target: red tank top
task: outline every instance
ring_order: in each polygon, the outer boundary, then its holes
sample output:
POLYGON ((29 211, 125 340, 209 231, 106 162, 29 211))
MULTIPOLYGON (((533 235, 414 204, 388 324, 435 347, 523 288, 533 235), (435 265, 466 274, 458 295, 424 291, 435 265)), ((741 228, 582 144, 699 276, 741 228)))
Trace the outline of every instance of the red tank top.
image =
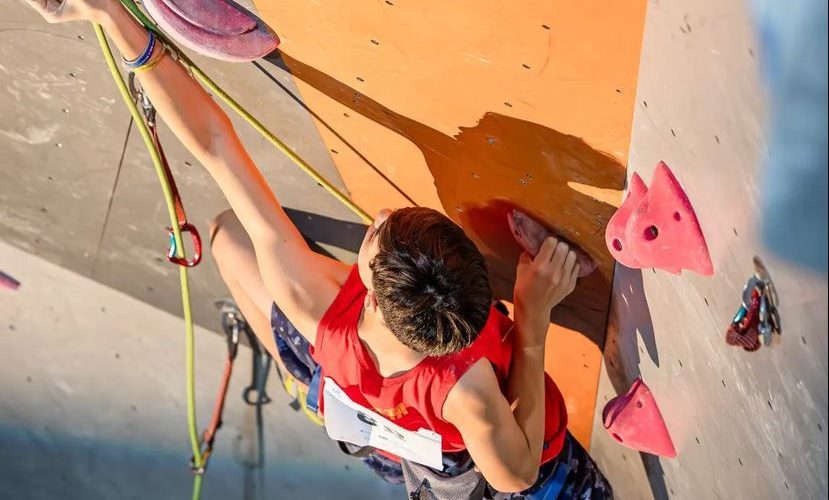
MULTIPOLYGON (((453 355, 425 358, 414 367, 403 374, 387 378, 380 375, 366 348, 358 336, 357 329, 367 291, 354 266, 341 290, 320 321, 312 356, 322 368, 322 376, 332 378, 353 401, 384 416, 403 428, 414 431, 424 427, 441 435, 443 451, 454 452, 466 449, 457 427, 441 418, 443 404, 451 388, 470 367, 481 358, 489 359, 504 392, 513 348, 508 335, 512 328, 511 320, 492 307, 486 325, 472 345, 453 355)), ((567 416, 563 399, 555 383, 545 373, 545 441, 542 463, 557 455, 562 448, 567 422, 567 416)))

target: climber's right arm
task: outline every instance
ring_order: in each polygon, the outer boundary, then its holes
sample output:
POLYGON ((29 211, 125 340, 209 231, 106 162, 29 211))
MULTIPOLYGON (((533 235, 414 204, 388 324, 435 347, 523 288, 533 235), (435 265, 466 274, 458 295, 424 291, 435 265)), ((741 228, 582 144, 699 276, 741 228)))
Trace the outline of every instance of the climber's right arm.
MULTIPOLYGON (((338 292, 345 265, 312 252, 302 236, 285 212, 240 141, 228 116, 184 68, 168 55, 152 68, 136 73, 143 88, 152 101, 159 115, 179 139, 207 169, 220 187, 253 243, 263 279, 273 299, 313 344, 316 331, 316 324, 338 292)), ((140 56, 147 46, 148 33, 117 0, 25 0, 49 22, 84 20, 99 23, 112 39, 125 59, 132 60, 140 56)), ((160 52, 162 44, 157 44, 155 50, 160 52)))

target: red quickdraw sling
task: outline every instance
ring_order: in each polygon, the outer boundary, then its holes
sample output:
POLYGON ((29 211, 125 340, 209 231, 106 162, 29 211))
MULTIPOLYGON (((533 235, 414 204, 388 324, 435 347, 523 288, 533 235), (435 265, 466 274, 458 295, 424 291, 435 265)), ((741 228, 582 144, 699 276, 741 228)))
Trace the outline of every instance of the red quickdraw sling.
POLYGON ((137 84, 134 73, 130 72, 128 80, 130 92, 143 111, 147 126, 150 131, 153 143, 160 156, 162 166, 173 196, 175 210, 179 227, 181 232, 190 234, 193 247, 193 256, 190 260, 179 256, 173 229, 168 227, 169 241, 169 247, 166 257, 168 261, 186 267, 194 267, 200 263, 202 247, 200 235, 196 227, 188 222, 182 201, 176 183, 159 138, 156 123, 156 111, 148 97, 137 84))

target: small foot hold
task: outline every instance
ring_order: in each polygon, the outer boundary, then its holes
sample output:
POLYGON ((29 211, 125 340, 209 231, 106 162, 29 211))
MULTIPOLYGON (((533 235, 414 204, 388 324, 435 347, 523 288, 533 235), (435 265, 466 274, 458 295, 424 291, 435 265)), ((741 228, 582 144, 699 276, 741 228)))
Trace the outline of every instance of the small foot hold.
POLYGON ((650 390, 641 378, 637 378, 628 392, 609 401, 603 410, 602 416, 605 429, 618 442, 632 449, 666 457, 676 457, 676 451, 660 411, 650 390))
POLYGON ((279 43, 279 37, 265 23, 243 8, 230 0, 145 0, 144 4, 161 29, 183 45, 203 55, 217 59, 232 62, 248 62, 262 57, 274 51, 279 43))

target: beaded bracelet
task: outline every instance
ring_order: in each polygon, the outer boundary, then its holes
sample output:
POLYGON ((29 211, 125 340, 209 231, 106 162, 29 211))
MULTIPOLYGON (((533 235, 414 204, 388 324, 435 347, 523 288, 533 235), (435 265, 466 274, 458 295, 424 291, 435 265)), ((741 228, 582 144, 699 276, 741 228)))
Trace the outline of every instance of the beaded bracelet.
POLYGON ((148 62, 152 55, 156 44, 156 37, 152 31, 148 31, 148 40, 147 45, 143 53, 137 58, 129 61, 124 58, 123 62, 126 67, 133 69, 143 66, 148 62))

